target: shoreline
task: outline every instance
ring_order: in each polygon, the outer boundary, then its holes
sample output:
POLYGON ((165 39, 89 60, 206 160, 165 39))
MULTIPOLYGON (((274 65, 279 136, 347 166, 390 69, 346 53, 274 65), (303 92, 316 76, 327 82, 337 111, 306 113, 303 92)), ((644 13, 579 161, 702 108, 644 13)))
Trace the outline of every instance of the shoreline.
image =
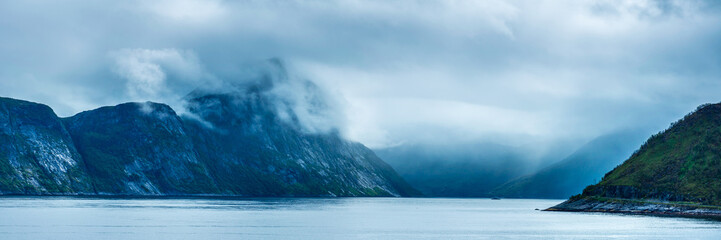
POLYGON ((5 195, 0 195, 0 199, 21 198, 64 198, 87 199, 197 199, 220 200, 233 200, 256 199, 284 199, 288 198, 293 199, 328 199, 351 198, 420 198, 418 197, 408 197, 386 196, 317 196, 313 195, 303 196, 255 196, 233 195, 196 194, 153 195, 108 195, 62 194, 7 194, 5 195))
POLYGON ((704 205, 691 203, 663 202, 633 199, 604 198, 598 197, 584 197, 579 199, 568 200, 549 208, 542 210, 545 211, 573 212, 585 212, 604 213, 625 214, 670 217, 703 218, 721 220, 721 206, 704 205))

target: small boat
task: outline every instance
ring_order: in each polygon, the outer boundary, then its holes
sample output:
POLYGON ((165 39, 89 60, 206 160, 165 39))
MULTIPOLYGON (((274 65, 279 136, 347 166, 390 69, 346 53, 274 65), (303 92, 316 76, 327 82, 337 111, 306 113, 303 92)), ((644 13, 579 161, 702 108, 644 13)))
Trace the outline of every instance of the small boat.
POLYGON ((497 197, 492 197, 491 200, 501 200, 501 198, 497 197))

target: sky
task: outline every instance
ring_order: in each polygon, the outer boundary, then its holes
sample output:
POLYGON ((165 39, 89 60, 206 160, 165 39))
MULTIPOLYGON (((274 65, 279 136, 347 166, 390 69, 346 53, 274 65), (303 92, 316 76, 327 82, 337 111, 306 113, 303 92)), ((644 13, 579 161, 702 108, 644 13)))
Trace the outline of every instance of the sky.
POLYGON ((294 75, 309 79, 325 89, 338 101, 338 124, 345 136, 374 148, 420 143, 486 142, 517 146, 533 146, 534 152, 560 148, 568 151, 598 136, 623 129, 645 129, 651 133, 660 131, 701 104, 721 102, 721 4, 715 1, 589 1, 537 1, 509 0, 465 1, 443 0, 407 1, 357 0, 339 1, 241 1, 195 0, 155 1, 0 1, 0 95, 48 104, 61 116, 70 116, 84 110, 131 101, 153 101, 167 103, 182 113, 182 97, 200 85, 242 77, 245 67, 272 58, 282 58, 294 75))

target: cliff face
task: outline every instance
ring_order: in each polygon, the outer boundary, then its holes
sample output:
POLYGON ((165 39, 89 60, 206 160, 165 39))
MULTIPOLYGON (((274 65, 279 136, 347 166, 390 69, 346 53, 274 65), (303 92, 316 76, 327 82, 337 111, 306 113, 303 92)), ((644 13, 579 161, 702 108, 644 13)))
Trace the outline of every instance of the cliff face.
POLYGON ((170 107, 160 104, 148 102, 144 103, 129 103, 83 112, 63 120, 87 166, 87 173, 91 176, 98 194, 145 195, 176 194, 216 193, 218 190, 210 177, 206 167, 199 160, 190 137, 186 133, 182 121, 170 107))
POLYGON ((577 206, 588 206, 590 202, 620 201, 624 200, 657 203, 692 205, 694 206, 705 205, 721 206, 721 104, 711 104, 701 106, 695 111, 674 124, 667 130, 653 136, 625 162, 606 174, 602 180, 597 184, 589 186, 580 194, 559 205, 551 208, 557 210, 579 210, 577 206), (573 203, 584 200, 582 205, 573 203))
POLYGON ((0 194, 84 194, 93 192, 92 184, 87 174, 82 160, 62 122, 48 106, 24 101, 6 98, 0 98, 0 194))

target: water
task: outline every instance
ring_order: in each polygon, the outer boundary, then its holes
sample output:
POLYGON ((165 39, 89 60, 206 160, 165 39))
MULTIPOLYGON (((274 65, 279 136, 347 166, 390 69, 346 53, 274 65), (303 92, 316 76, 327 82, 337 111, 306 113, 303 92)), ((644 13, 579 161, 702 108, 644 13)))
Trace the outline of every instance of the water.
POLYGON ((329 199, 254 199, 232 200, 180 199, 114 199, 34 198, 0 198, 0 239, 721 239, 721 223, 713 220, 588 213, 572 213, 535 211, 557 204, 562 200, 529 200, 451 199, 351 198, 329 199))

